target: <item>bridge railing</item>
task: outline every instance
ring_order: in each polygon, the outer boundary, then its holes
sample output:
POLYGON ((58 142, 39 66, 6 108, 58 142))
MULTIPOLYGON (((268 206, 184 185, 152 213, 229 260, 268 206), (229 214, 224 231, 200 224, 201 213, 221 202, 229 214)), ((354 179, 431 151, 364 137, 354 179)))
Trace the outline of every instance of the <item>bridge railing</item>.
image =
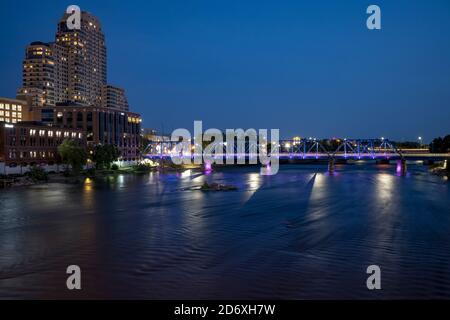
POLYGON ((200 146, 190 143, 190 150, 183 155, 178 147, 180 142, 170 141, 155 141, 149 143, 143 154, 152 157, 189 156, 194 157, 196 153, 206 151, 219 157, 232 156, 256 156, 261 150, 271 156, 306 158, 353 158, 357 159, 368 158, 387 158, 395 156, 403 159, 403 154, 395 145, 395 143, 387 139, 330 139, 326 140, 308 139, 293 139, 289 140, 280 140, 278 145, 273 145, 269 144, 265 146, 260 145, 256 143, 232 143, 232 147, 225 142, 210 145, 204 150, 200 146))

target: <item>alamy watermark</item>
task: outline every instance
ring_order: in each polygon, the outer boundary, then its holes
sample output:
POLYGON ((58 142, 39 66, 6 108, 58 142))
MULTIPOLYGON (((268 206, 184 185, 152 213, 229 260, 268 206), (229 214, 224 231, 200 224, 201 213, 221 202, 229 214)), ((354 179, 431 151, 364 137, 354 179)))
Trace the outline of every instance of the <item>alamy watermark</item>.
POLYGON ((261 172, 262 175, 273 175, 278 173, 279 167, 279 129, 270 129, 270 141, 269 139, 269 129, 248 129, 244 131, 243 129, 226 129, 224 132, 218 129, 208 129, 203 132, 203 125, 202 121, 194 121, 194 132, 193 136, 189 130, 182 128, 177 129, 172 132, 171 141, 175 144, 169 153, 173 163, 178 165, 203 164, 210 166, 213 164, 225 164, 229 165, 238 164, 257 164, 258 162, 262 165, 261 172))
POLYGON ((366 25, 369 30, 381 30, 381 10, 379 6, 375 5, 371 5, 367 8, 366 13, 371 15, 367 18, 366 25))
MULTIPOLYGON (((77 5, 71 5, 67 7, 66 12, 69 15, 66 22, 67 28, 70 30, 81 30, 81 8, 77 5)), ((369 5, 366 10, 366 14, 370 14, 371 15, 367 18, 366 25, 369 30, 381 30, 381 8, 377 5, 369 5)))
POLYGON ((81 10, 79 6, 75 5, 70 5, 66 10, 66 14, 70 14, 69 15, 66 21, 66 25, 69 30, 80 30, 81 28, 81 10))
POLYGON ((370 275, 367 279, 366 283, 367 289, 372 290, 381 290, 381 268, 377 265, 371 265, 367 267, 366 272, 366 273, 370 275))
POLYGON ((71 275, 67 278, 66 283, 67 289, 72 290, 81 290, 81 268, 77 265, 69 265, 66 270, 66 273, 71 275))

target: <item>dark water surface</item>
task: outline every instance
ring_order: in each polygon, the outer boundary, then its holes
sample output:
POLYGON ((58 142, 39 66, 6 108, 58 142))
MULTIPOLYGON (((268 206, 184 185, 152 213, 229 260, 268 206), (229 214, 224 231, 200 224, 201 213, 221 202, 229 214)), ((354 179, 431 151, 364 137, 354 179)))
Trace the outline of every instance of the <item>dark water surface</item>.
POLYGON ((82 186, 55 184, 0 190, 0 298, 151 298, 162 299, 281 298, 292 299, 315 298, 450 298, 450 183, 441 178, 429 175, 423 166, 409 166, 410 174, 406 177, 398 177, 393 166, 358 165, 339 167, 336 176, 327 175, 325 166, 285 165, 277 176, 260 176, 257 168, 230 168, 207 175, 196 173, 173 174, 123 175, 87 181, 82 186), (182 188, 201 185, 205 180, 236 185, 239 191, 219 192, 186 191, 182 188), (66 290, 66 267, 73 264, 82 268, 82 290, 77 292, 66 290), (366 267, 372 264, 380 265, 382 273, 382 291, 369 291, 366 287, 366 267))

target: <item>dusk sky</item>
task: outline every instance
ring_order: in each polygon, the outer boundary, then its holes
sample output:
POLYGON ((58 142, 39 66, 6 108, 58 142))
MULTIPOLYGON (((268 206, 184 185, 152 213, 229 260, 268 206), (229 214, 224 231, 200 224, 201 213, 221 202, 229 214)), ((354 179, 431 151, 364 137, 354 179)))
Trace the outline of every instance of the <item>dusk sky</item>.
POLYGON ((160 130, 163 124, 167 133, 176 128, 192 128, 194 120, 203 120, 205 128, 279 128, 281 137, 301 136, 326 138, 334 136, 360 138, 384 137, 413 140, 422 135, 426 142, 439 135, 450 134, 450 0, 418 1, 363 1, 359 0, 325 1, 210 0, 130 1, 25 1, 2 1, 0 15, 2 49, 0 53, 0 96, 13 97, 22 80, 21 72, 25 46, 33 41, 54 41, 57 23, 68 5, 76 4, 100 18, 106 38, 108 61, 108 82, 126 89, 131 110, 142 114, 145 127, 160 130), (380 5, 382 12, 382 31, 371 31, 366 28, 366 8, 371 4, 380 5))

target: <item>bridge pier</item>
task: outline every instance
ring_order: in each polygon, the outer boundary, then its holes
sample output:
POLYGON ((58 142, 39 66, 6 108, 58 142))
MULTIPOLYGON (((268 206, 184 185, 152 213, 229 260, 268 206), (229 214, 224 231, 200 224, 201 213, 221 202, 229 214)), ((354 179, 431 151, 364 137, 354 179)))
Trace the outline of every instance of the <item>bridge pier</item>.
POLYGON ((407 171, 407 167, 406 160, 404 159, 399 159, 401 160, 397 160, 397 170, 396 168, 397 173, 403 176, 406 175, 407 171))
POLYGON ((334 174, 335 170, 335 159, 333 158, 329 158, 328 167, 328 171, 330 175, 334 174))
POLYGON ((208 162, 204 162, 203 165, 203 171, 207 173, 212 172, 213 170, 212 164, 208 162))

